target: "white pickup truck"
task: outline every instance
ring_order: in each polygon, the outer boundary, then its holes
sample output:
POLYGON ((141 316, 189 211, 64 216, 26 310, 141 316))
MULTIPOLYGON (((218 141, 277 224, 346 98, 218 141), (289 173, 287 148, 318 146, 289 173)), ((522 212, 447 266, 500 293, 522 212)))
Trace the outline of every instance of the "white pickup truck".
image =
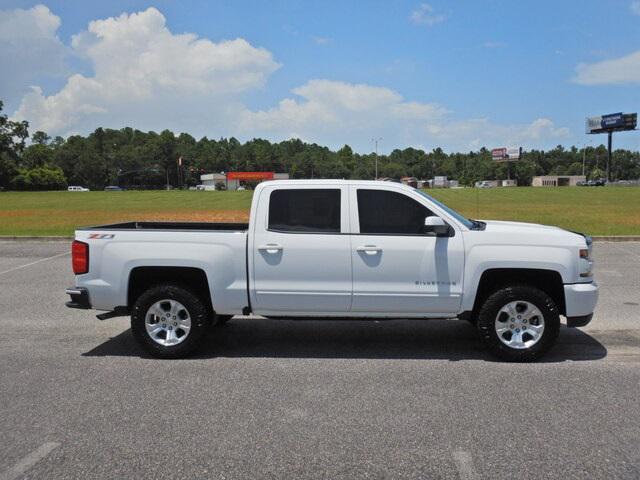
POLYGON ((523 223, 469 220, 418 189, 391 182, 333 180, 265 181, 254 192, 249 224, 137 222, 78 229, 72 247, 72 262, 77 285, 67 290, 69 307, 107 311, 97 318, 131 315, 131 329, 138 342, 154 356, 175 358, 187 355, 198 346, 208 326, 225 323, 231 316, 255 314, 268 317, 369 318, 462 318, 473 322, 495 356, 512 361, 528 361, 538 358, 553 345, 559 333, 561 314, 569 327, 584 326, 591 320, 598 296, 598 287, 592 277, 591 238, 554 227, 523 223))

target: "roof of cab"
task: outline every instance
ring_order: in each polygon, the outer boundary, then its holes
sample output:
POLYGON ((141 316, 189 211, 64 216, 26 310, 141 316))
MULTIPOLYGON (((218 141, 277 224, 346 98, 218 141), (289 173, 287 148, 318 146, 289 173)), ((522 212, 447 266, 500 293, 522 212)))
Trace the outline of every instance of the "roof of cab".
POLYGON ((394 182, 370 180, 359 180, 337 179, 298 179, 292 180, 288 179, 286 180, 269 180, 261 182, 258 186, 263 185, 283 185, 283 186, 295 184, 302 185, 352 185, 371 186, 390 185, 412 189, 412 188, 400 182, 394 182))

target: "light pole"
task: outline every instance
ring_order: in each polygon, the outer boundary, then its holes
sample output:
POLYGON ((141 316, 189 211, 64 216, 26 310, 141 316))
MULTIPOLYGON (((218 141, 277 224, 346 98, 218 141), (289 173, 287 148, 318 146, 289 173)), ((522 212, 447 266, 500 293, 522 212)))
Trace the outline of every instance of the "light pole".
POLYGON ((379 137, 377 138, 373 138, 372 141, 374 142, 375 146, 375 178, 373 179, 377 180, 378 178, 378 142, 383 139, 381 138, 383 137, 379 137))
POLYGON ((591 145, 591 142, 585 142, 582 144, 583 150, 582 175, 585 176, 585 170, 586 152, 586 148, 587 144, 591 145))

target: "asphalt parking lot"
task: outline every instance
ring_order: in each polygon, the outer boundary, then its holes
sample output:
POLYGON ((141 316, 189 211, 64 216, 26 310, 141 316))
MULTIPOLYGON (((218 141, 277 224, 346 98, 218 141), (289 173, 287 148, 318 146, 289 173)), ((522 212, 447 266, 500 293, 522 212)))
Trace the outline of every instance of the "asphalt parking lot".
POLYGON ((600 302, 593 323, 581 330, 563 328, 558 345, 543 362, 525 365, 498 363, 486 354, 472 327, 464 321, 272 321, 238 317, 220 329, 212 329, 206 346, 195 359, 164 362, 146 357, 132 340, 126 317, 99 322, 92 312, 65 309, 64 287, 73 285, 67 242, 0 241, 0 480, 23 478, 332 478, 443 478, 447 479, 640 478, 640 243, 596 243, 596 277, 601 286, 600 302))

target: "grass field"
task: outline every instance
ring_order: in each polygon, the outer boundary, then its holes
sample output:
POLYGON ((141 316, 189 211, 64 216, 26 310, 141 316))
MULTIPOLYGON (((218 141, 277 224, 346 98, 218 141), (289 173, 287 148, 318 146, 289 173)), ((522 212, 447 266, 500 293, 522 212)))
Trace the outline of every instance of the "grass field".
MULTIPOLYGON (((64 192, 0 192, 0 235, 30 236, 71 235, 76 227, 132 220, 213 221, 247 221, 252 192, 139 191, 117 192, 64 192)), ((485 219, 514 220, 554 225, 595 235, 640 235, 640 188, 606 187, 576 188, 520 188, 431 190, 430 194, 469 217, 485 219)))

